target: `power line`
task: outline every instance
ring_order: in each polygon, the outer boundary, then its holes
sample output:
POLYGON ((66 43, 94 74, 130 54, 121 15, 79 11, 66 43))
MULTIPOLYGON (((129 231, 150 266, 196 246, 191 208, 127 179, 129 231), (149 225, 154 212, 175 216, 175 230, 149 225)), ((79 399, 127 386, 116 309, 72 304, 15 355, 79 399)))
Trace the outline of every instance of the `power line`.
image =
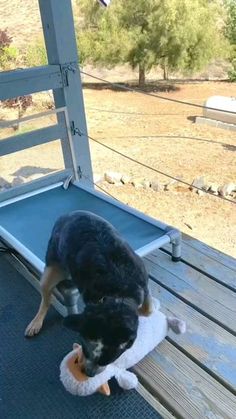
MULTIPOLYGON (((181 139, 197 141, 201 142, 205 142, 222 146, 229 149, 232 148, 232 151, 236 150, 236 145, 226 143, 218 141, 210 140, 209 140, 205 138, 188 136, 176 135, 128 135, 128 134, 124 136, 113 136, 113 140, 114 138, 121 139, 126 138, 145 139, 145 138, 152 139, 156 139, 154 138, 161 139, 181 139)), ((103 137, 104 140, 109 138, 111 137, 103 137)))
POLYGON ((148 116, 178 116, 182 117, 187 116, 182 114, 168 113, 164 114, 158 113, 146 113, 138 112, 120 111, 116 111, 105 109, 100 108, 86 107, 86 110, 90 110, 92 111, 108 113, 117 114, 133 115, 148 116))
MULTIPOLYGON (((99 141, 88 135, 88 138, 96 143, 125 158, 131 161, 157 173, 183 184, 194 189, 204 192, 203 191, 202 189, 178 178, 168 174, 150 166, 135 159, 126 155, 119 151, 99 141)), ((236 201, 234 201, 223 196, 217 195, 215 195, 208 191, 204 191, 205 193, 225 201, 229 202, 236 205, 236 201)), ((81 135, 85 135, 82 132, 81 135)))
POLYGON ((139 88, 131 88, 118 83, 111 82, 100 77, 92 75, 80 69, 80 72, 85 75, 92 78, 100 81, 104 83, 120 89, 132 92, 141 94, 163 100, 171 102, 189 106, 202 109, 207 109, 219 112, 224 112, 224 113, 236 115, 236 112, 225 110, 221 110, 217 108, 209 107, 203 105, 195 104, 193 103, 172 98, 168 98, 160 95, 148 92, 146 92, 139 88))

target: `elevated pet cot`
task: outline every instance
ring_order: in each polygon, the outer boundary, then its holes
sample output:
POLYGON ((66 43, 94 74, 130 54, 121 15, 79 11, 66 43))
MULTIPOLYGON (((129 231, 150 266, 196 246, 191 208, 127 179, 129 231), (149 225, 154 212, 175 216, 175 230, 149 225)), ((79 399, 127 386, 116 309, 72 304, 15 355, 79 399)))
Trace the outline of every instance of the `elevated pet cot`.
MULTIPOLYGON (((92 184, 88 185, 75 178, 75 167, 71 168, 46 177, 34 182, 16 187, 2 193, 0 205, 0 237, 6 243, 11 246, 41 273, 43 272, 46 247, 54 223, 59 216, 74 210, 85 210, 93 212, 101 216, 114 225, 135 251, 142 257, 150 252, 172 242, 172 259, 177 262, 180 258, 180 232, 118 201, 95 189, 92 184), (55 177, 61 178, 60 182, 55 182, 55 177), (46 180, 47 186, 41 187, 46 180)), ((71 140, 71 136, 67 121, 68 121, 67 108, 61 108, 54 111, 46 112, 38 116, 46 116, 54 112, 64 114, 64 128, 67 133, 67 139, 71 154, 71 162, 75 161, 74 156, 73 144, 71 140)), ((12 147, 16 148, 17 135, 9 139, 1 140, 0 145, 0 155, 7 154, 13 151, 12 147)), ((76 304, 69 303, 70 312, 76 311, 76 304)), ((37 116, 24 118, 24 122, 39 117, 37 116)), ((31 135, 32 140, 32 132, 25 137, 31 135)))

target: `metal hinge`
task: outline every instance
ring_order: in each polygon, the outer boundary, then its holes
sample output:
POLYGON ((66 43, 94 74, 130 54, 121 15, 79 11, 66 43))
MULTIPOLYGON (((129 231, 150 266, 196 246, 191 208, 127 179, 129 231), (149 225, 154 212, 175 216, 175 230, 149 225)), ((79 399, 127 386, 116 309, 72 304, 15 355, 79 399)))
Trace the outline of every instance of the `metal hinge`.
POLYGON ((73 121, 71 121, 70 126, 72 135, 74 135, 79 134, 77 135, 82 136, 82 134, 79 128, 75 126, 75 122, 73 121))
POLYGON ((62 65, 60 66, 61 70, 63 86, 69 86, 69 82, 68 73, 71 72, 75 73, 76 71, 76 65, 74 63, 70 64, 62 65))
POLYGON ((83 176, 82 171, 80 166, 79 165, 77 171, 79 179, 81 179, 83 176))

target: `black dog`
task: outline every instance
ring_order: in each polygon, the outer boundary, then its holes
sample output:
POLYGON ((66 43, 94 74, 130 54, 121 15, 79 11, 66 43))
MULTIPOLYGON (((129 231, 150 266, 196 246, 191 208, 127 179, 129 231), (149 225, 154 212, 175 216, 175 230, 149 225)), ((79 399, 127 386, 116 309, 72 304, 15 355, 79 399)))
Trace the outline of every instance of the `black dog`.
POLYGON ((120 236, 118 232, 105 220, 91 213, 83 211, 76 211, 68 215, 61 217, 54 226, 48 246, 46 257, 46 267, 41 280, 41 287, 42 299, 38 313, 26 329, 25 336, 33 336, 39 332, 50 304, 50 299, 53 288, 69 274, 81 293, 85 304, 85 310, 80 314, 68 316, 64 322, 67 327, 79 332, 85 358, 85 373, 90 376, 95 375, 100 366, 104 366, 114 361, 128 348, 132 345, 137 335, 138 319, 139 314, 147 315, 151 313, 151 299, 148 289, 148 276, 142 260, 120 236))

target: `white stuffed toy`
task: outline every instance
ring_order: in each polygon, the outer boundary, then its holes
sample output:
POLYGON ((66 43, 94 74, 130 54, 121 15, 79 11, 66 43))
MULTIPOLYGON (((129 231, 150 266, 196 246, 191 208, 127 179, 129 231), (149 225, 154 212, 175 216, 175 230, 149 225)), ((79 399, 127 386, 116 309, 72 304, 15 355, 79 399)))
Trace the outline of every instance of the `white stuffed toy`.
POLYGON ((136 364, 150 352, 167 336, 169 328, 177 334, 184 333, 186 329, 186 325, 184 321, 174 318, 166 317, 163 313, 159 311, 160 305, 159 300, 154 300, 154 312, 148 317, 139 317, 139 323, 137 337, 132 347, 125 351, 114 363, 110 364, 100 373, 93 377, 88 377, 81 372, 81 368, 83 360, 82 348, 78 344, 74 344, 73 349, 63 360, 60 366, 60 378, 65 388, 72 394, 82 396, 90 395, 97 391, 106 395, 110 395, 108 380, 114 376, 122 389, 131 389, 136 388, 138 384, 138 380, 135 374, 125 370, 130 368, 136 364))

